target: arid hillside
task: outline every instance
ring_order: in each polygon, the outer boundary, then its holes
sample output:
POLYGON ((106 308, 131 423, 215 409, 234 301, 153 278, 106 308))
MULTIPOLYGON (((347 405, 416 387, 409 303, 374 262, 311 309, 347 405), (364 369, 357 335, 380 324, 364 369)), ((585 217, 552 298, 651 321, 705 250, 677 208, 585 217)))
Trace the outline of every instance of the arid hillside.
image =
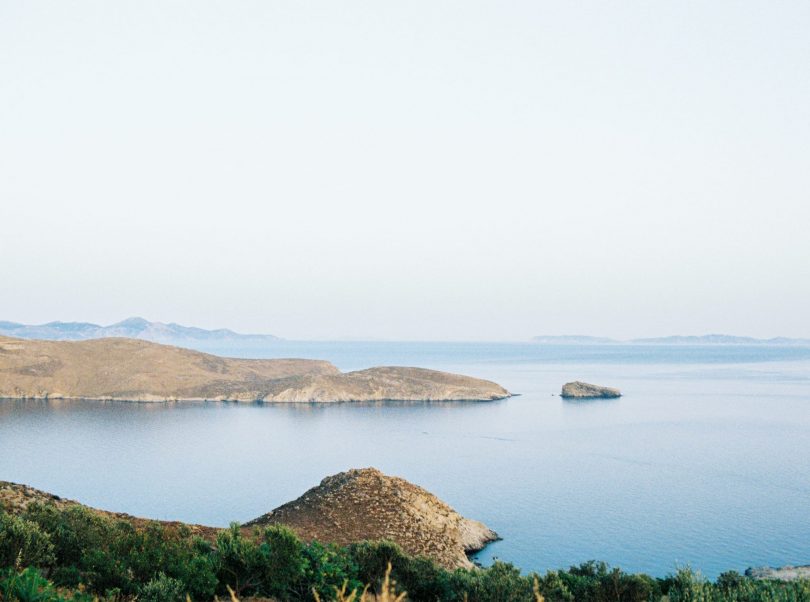
MULTIPOLYGON (((496 534, 480 522, 464 518, 431 493, 400 478, 387 476, 374 468, 355 469, 325 478, 320 485, 308 491, 298 499, 244 525, 241 532, 250 537, 258 528, 272 524, 286 524, 303 539, 344 545, 355 542, 385 540, 398 544, 408 553, 432 558, 446 568, 473 567, 465 553, 478 550, 497 538, 496 534)), ((0 481, 0 510, 19 515, 32 503, 51 504, 62 510, 81 504, 24 485, 0 481)), ((93 512, 106 517, 129 522, 136 527, 141 527, 152 521, 124 514, 89 508, 93 512)), ((220 529, 199 525, 187 525, 193 533, 212 541, 220 529)), ((160 521, 165 528, 176 529, 185 523, 160 521)))
POLYGON ((251 522, 247 525, 285 524, 294 530, 302 539, 332 542, 342 545, 364 540, 387 540, 396 542, 409 554, 430 557, 446 568, 473 567, 466 554, 481 549, 488 543, 497 539, 497 534, 480 522, 465 518, 430 492, 403 479, 386 475, 373 468, 351 470, 328 477, 300 497, 251 522))
POLYGON ((139 401, 233 400, 237 401, 306 402, 402 400, 491 400, 510 396, 507 390, 489 381, 424 369, 388 367, 343 373, 327 361, 295 359, 240 359, 226 358, 181 348, 132 339, 112 338, 81 341, 45 341, 0 337, 0 397, 19 398, 74 398, 139 401))
POLYGON ((224 358, 191 350, 133 339, 113 338, 78 341, 58 341, 28 340, 0 337, 0 396, 12 397, 116 399, 139 401, 157 401, 176 399, 217 399, 256 400, 278 379, 323 374, 339 374, 338 369, 326 361, 286 359, 256 360, 224 358))

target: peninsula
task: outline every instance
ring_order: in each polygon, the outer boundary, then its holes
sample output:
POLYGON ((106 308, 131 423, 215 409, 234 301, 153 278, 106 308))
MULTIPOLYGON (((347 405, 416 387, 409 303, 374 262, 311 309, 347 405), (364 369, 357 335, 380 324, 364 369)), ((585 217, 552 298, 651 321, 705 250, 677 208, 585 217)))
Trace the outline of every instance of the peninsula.
POLYGON ((221 357, 187 349, 127 338, 111 338, 80 341, 51 341, 20 339, 0 336, 0 397, 15 398, 86 399, 135 401, 193 401, 197 400, 287 402, 385 401, 488 401, 511 396, 507 390, 493 382, 461 375, 410 367, 379 367, 344 373, 327 361, 296 359, 238 359, 221 357))
MULTIPOLYGON (((474 568, 466 554, 477 551, 498 538, 497 534, 480 522, 465 518, 431 493, 403 479, 386 475, 374 468, 351 470, 327 477, 298 499, 243 525, 241 530, 246 537, 271 525, 285 525, 304 541, 316 541, 347 545, 364 541, 390 541, 401 547, 407 554, 429 558, 446 569, 474 568)), ((173 529, 185 526, 191 533, 213 542, 222 529, 206 526, 144 519, 121 513, 99 510, 23 485, 0 481, 0 510, 17 515, 22 514, 33 504, 50 505, 61 511, 79 506, 98 516, 126 522, 137 528, 156 522, 173 529)))

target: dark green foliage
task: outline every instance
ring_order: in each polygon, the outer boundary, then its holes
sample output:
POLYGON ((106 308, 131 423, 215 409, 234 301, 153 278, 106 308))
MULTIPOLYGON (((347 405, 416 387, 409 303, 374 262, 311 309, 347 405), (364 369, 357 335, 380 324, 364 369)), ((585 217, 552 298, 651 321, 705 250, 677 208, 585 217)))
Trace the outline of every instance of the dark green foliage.
POLYGON ((56 565, 65 566, 77 565, 88 550, 99 548, 109 536, 111 530, 109 521, 80 506, 73 506, 63 509, 59 509, 52 505, 32 504, 27 509, 24 516, 27 520, 34 522, 50 535, 56 557, 56 565))
POLYGON ((346 583, 347 591, 362 590, 364 583, 358 579, 358 567, 354 559, 347 549, 330 544, 326 545, 316 542, 312 542, 304 547, 303 553, 306 561, 303 579, 299 584, 297 591, 298 599, 307 599, 314 588, 325 600, 333 595, 336 589, 340 589, 346 583))
MULTIPOLYGON (((114 591, 129 597, 138 594, 142 587, 160 574, 177 580, 183 584, 184 598, 186 591, 196 599, 211 599, 216 590, 217 581, 213 566, 210 544, 192 538, 187 529, 167 530, 157 523, 149 523, 143 528, 136 528, 129 522, 109 519, 82 507, 75 506, 59 509, 52 505, 33 504, 26 511, 23 517, 16 520, 33 526, 48 537, 51 553, 46 561, 21 563, 20 566, 30 565, 48 568, 50 579, 56 586, 76 588, 81 585, 100 596, 114 591)), ((0 539, 6 530, 0 531, 0 539)))
POLYGON ((484 602, 488 601, 509 602, 526 601, 533 600, 532 593, 533 584, 531 579, 521 575, 519 570, 511 564, 497 561, 486 570, 474 571, 465 571, 459 570, 454 573, 452 590, 457 593, 454 599, 461 600, 467 599, 471 602, 484 602))
POLYGON ((54 561, 54 547, 48 534, 35 523, 25 519, 0 512, 0 567, 5 567, 18 565, 23 567, 32 566, 41 567, 51 565, 54 561))
POLYGON ((80 507, 60 509, 50 505, 31 505, 21 517, 0 512, 0 602, 89 602, 100 597, 109 601, 183 602, 187 595, 193 600, 229 599, 227 585, 242 597, 254 596, 284 601, 312 600, 314 590, 325 600, 331 600, 336 589, 361 590, 364 583, 378 589, 389 563, 397 591, 407 591, 410 601, 502 602, 535 601, 534 586, 547 602, 810 602, 810 581, 783 582, 754 580, 733 572, 724 573, 714 583, 685 568, 662 580, 628 573, 594 560, 566 570, 550 571, 543 575, 523 575, 511 564, 497 562, 485 569, 447 571, 428 559, 409 556, 391 542, 365 542, 345 547, 301 542, 290 529, 275 526, 248 535, 236 524, 219 533, 214 543, 195 537, 187 527, 167 528, 157 523, 134 524, 111 519, 80 507))
POLYGON ((398 590, 407 591, 413 600, 453 600, 450 583, 450 574, 428 559, 407 556, 398 545, 383 540, 382 542, 364 542, 350 546, 349 550, 356 564, 360 581, 370 585, 374 591, 379 588, 389 563, 393 566, 391 576, 398 590))
POLYGON ((585 599, 597 602, 646 602, 650 600, 659 600, 661 596, 660 586, 657 581, 645 575, 639 575, 627 574, 617 568, 611 568, 605 562, 589 561, 578 566, 572 567, 566 572, 559 572, 560 578, 575 600, 585 599))
POLYGON ((273 526, 266 529, 263 534, 263 541, 260 546, 264 560, 261 589, 263 594, 286 600, 291 598, 296 592, 296 587, 302 582, 307 566, 307 560, 304 554, 304 546, 295 534, 286 527, 278 526, 273 526))
POLYGON ((55 602, 60 600, 55 588, 36 569, 29 567, 19 573, 15 570, 8 570, 0 580, 0 591, 3 599, 14 600, 21 602, 55 602))
POLYGON ((256 542, 242 536, 238 523, 232 523, 229 529, 223 531, 218 534, 215 544, 217 576, 220 583, 230 586, 238 595, 255 594, 262 583, 265 563, 262 553, 256 542))
POLYGON ((543 577, 535 576, 539 590, 547 602, 574 602, 574 597, 564 579, 565 572, 549 571, 543 577))

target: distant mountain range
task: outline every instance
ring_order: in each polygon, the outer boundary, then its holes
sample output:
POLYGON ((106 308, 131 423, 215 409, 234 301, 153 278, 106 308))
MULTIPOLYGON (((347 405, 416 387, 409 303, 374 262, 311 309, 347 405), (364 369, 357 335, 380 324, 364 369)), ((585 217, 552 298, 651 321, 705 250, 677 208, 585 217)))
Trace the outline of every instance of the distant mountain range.
POLYGON ((781 345, 810 346, 810 339, 779 337, 766 339, 718 334, 710 334, 699 336, 671 336, 652 338, 642 338, 627 340, 621 340, 599 337, 573 335, 551 336, 536 336, 531 339, 534 343, 543 344, 570 345, 595 345, 628 344, 673 345, 781 345))
POLYGON ((258 344, 279 341, 278 337, 271 335, 241 334, 227 329, 208 330, 200 328, 184 326, 174 323, 152 322, 136 316, 108 326, 82 322, 52 322, 40 325, 28 325, 0 320, 0 335, 29 339, 64 340, 82 340, 113 337, 121 337, 132 338, 167 344, 193 346, 213 344, 247 343, 258 344))

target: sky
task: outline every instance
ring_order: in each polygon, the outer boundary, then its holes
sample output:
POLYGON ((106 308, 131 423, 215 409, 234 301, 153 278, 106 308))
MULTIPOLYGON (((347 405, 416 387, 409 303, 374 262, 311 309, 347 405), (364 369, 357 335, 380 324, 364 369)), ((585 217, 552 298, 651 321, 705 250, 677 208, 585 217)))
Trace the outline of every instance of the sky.
POLYGON ((585 334, 623 338, 716 332, 755 336, 810 336, 810 2, 800 1, 427 1, 0 0, 0 319, 31 323, 77 320, 107 324, 129 316, 303 339, 525 340, 534 335, 585 334))

